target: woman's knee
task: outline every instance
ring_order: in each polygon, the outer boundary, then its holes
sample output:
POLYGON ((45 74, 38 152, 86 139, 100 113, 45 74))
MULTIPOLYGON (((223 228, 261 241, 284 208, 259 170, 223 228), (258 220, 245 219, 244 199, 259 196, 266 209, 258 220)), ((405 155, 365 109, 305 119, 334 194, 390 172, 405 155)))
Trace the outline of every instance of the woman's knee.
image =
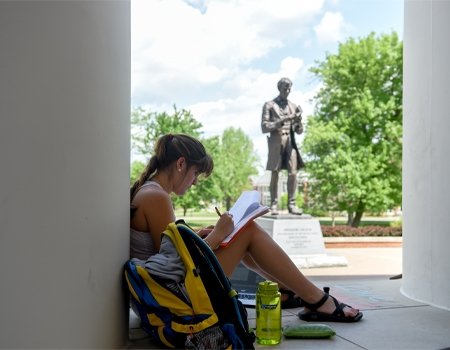
POLYGON ((247 253, 248 254, 244 255, 241 261, 243 265, 250 269, 256 267, 256 264, 250 255, 247 253))
POLYGON ((252 221, 248 223, 244 229, 245 230, 253 235, 266 234, 268 233, 259 225, 254 221, 252 221))

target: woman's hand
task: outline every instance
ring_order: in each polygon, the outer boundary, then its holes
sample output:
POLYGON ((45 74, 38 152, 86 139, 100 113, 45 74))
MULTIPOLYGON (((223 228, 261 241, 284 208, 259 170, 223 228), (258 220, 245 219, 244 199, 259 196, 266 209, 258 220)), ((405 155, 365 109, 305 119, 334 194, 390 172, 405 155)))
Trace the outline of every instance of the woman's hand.
POLYGON ((228 212, 226 212, 221 215, 214 228, 208 236, 208 243, 213 247, 217 247, 222 241, 225 238, 231 233, 234 227, 233 216, 228 212))
POLYGON ((214 225, 210 225, 197 231, 197 234, 202 238, 204 238, 210 234, 214 228, 214 225))

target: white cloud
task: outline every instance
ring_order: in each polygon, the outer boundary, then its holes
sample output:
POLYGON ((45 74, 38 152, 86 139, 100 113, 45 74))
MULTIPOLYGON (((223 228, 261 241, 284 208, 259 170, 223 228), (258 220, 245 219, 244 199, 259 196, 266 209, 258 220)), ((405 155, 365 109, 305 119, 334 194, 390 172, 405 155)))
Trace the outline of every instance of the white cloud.
MULTIPOLYGON (((278 71, 274 73, 267 73, 260 71, 248 70, 243 72, 237 79, 229 81, 227 88, 231 90, 235 89, 241 92, 234 97, 220 99, 213 101, 198 102, 188 106, 195 116, 203 123, 206 134, 221 134, 225 126, 229 126, 240 127, 248 133, 254 135, 261 133, 260 126, 260 122, 262 107, 263 103, 277 96, 278 95, 277 84, 278 80, 283 76, 289 77, 293 80, 301 75, 301 71, 303 67, 303 61, 297 58, 289 57, 282 61, 281 65, 278 71)), ((302 93, 296 90, 294 85, 291 95, 300 99, 302 93)))
POLYGON ((278 65, 269 71, 261 67, 255 69, 251 63, 264 58, 275 49, 282 48, 289 41, 298 41, 300 47, 316 17, 320 15, 324 1, 296 0, 218 0, 204 1, 190 0, 186 2, 179 0, 132 0, 132 103, 157 111, 171 111, 174 103, 180 108, 187 108, 202 123, 205 136, 220 135, 226 127, 240 128, 251 138, 264 166, 267 158, 267 148, 266 135, 262 134, 260 124, 263 103, 277 96, 277 81, 284 76, 289 77, 294 83, 291 100, 301 105, 305 112, 312 109, 306 99, 307 94, 299 90, 300 84, 295 83, 304 78, 305 68, 303 58, 288 56, 279 58, 278 65))
MULTIPOLYGON (((278 96, 277 83, 281 77, 286 76, 292 79, 301 79, 305 68, 302 60, 297 58, 289 57, 282 61, 278 71, 274 73, 267 73, 260 71, 247 71, 242 74, 239 79, 230 82, 234 87, 242 92, 238 97, 196 103, 187 107, 203 125, 203 129, 206 135, 210 136, 215 135, 221 135, 224 129, 228 127, 241 128, 252 140, 260 158, 261 164, 261 171, 263 171, 267 157, 267 143, 266 138, 267 134, 262 134, 260 123, 263 103, 278 96)), ((311 103, 311 99, 315 92, 314 88, 310 91, 305 93, 295 87, 295 82, 289 99, 303 108, 305 121, 307 115, 311 114, 313 110, 311 103)))
MULTIPOLYGON (((132 63, 131 82, 132 104, 148 108, 153 111, 172 111, 173 104, 192 111, 195 118, 202 122, 205 136, 220 135, 224 129, 231 126, 240 128, 251 137, 264 166, 267 158, 267 148, 266 135, 261 133, 260 122, 263 103, 275 97, 278 93, 276 85, 279 79, 284 76, 289 77, 294 83, 289 99, 302 106, 305 118, 313 112, 313 106, 310 101, 319 87, 318 82, 310 79, 308 69, 313 60, 322 58, 324 49, 335 48, 336 42, 344 40, 353 28, 346 21, 341 13, 339 0, 131 0, 131 15, 132 63)), ((354 14, 351 7, 342 12, 359 23, 362 14, 354 14)), ((382 2, 386 8, 394 1, 382 2)))
POLYGON ((315 32, 318 40, 321 44, 335 43, 344 39, 348 26, 345 22, 343 15, 339 12, 334 13, 330 12, 326 12, 318 25, 313 28, 315 32))
POLYGON ((307 31, 314 16, 318 15, 323 5, 323 1, 295 0, 240 0, 236 1, 218 0, 205 2, 191 1, 191 5, 207 6, 205 13, 187 3, 179 0, 131 0, 132 18, 132 98, 141 105, 144 99, 159 99, 167 103, 173 103, 172 98, 184 91, 196 91, 212 84, 220 84, 239 78, 246 66, 253 61, 265 57, 272 49, 284 47, 286 41, 298 38, 307 31))

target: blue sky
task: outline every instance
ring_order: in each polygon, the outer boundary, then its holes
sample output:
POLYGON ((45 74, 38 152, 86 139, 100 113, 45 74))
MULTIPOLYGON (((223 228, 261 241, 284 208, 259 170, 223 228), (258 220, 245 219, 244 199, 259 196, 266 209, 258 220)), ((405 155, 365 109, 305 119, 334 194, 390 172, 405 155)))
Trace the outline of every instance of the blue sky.
POLYGON ((305 122, 315 107, 311 100, 319 86, 308 70, 317 61, 323 61, 328 53, 336 53, 338 44, 346 41, 349 37, 362 38, 373 32, 380 34, 390 34, 393 30, 403 37, 403 0, 131 0, 132 23, 132 60, 131 91, 132 105, 147 108, 153 111, 173 111, 173 105, 190 110, 196 119, 202 123, 203 136, 220 135, 224 129, 231 126, 241 128, 252 140, 261 159, 260 172, 264 167, 267 156, 266 135, 261 133, 260 120, 263 103, 277 96, 276 82, 285 75, 293 81, 293 88, 289 98, 303 108, 305 122))

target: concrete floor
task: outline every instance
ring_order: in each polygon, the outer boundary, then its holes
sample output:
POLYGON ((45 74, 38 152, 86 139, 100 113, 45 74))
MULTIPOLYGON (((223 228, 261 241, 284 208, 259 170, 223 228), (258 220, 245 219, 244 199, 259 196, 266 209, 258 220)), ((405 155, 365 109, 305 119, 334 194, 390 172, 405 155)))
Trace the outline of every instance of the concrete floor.
MULTIPOLYGON (((328 339, 283 339, 281 343, 271 348, 284 349, 404 349, 450 349, 450 311, 444 310, 411 300, 403 296, 400 291, 402 280, 389 278, 401 273, 402 253, 401 248, 338 248, 326 250, 328 254, 345 255, 349 266, 341 267, 304 269, 303 272, 320 287, 327 286, 331 287, 331 293, 340 300, 360 309, 365 314, 361 322, 348 324, 320 322, 330 325, 336 332, 336 336, 328 339)), ((133 313, 130 322, 130 336, 129 349, 157 349, 139 327, 139 322, 133 313)), ((305 323, 296 316, 301 309, 283 310, 283 326, 305 323)), ((255 327, 255 309, 248 309, 250 326, 255 327)), ((268 348, 254 343, 257 349, 268 348)))

